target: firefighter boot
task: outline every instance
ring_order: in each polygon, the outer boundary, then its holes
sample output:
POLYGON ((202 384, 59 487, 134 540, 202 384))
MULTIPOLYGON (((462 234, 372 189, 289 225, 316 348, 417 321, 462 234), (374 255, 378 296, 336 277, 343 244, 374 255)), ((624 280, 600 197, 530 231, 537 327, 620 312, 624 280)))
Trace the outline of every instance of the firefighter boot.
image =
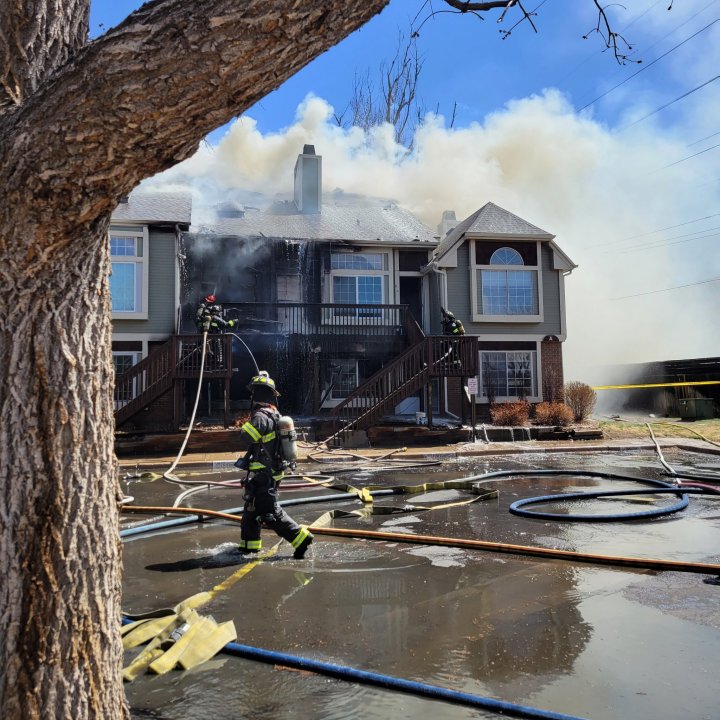
POLYGON ((306 551, 311 544, 314 537, 306 528, 302 528, 302 529, 292 544, 294 548, 293 559, 300 559, 304 558, 306 551))

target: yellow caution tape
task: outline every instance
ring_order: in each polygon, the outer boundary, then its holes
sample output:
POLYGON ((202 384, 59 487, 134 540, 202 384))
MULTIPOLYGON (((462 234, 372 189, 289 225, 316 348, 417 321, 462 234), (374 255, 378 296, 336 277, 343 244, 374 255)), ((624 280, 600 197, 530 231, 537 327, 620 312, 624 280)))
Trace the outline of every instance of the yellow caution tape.
POLYGON ((635 384, 613 385, 592 386, 592 390, 621 389, 653 388, 658 387, 676 387, 691 386, 714 385, 720 384, 720 381, 695 381, 693 382, 656 383, 652 384, 635 384))

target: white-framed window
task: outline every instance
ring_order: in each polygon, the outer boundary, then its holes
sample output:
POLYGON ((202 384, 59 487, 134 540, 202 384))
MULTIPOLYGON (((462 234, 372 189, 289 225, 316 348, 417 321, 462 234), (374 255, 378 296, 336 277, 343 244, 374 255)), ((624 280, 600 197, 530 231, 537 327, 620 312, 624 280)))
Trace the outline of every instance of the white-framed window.
POLYGON ((110 286, 112 306, 112 318, 117 319, 148 319, 148 263, 147 259, 148 245, 148 235, 146 227, 135 230, 120 230, 111 228, 109 235, 111 262, 110 286))
MULTIPOLYGON (((112 356, 113 364, 116 377, 119 376, 131 368, 142 359, 142 351, 113 351, 112 356)), ((115 400, 115 409, 118 409, 134 398, 137 393, 136 383, 134 381, 132 387, 125 388, 121 391, 116 389, 115 400)))
POLYGON ((503 246, 494 250, 489 258, 482 251, 482 246, 476 241, 470 251, 474 260, 471 264, 471 283, 473 291, 473 321, 522 322, 542 320, 541 279, 539 260, 540 256, 540 244, 532 243, 525 259, 519 251, 511 247, 503 246))
POLYGON ((517 351, 480 351, 480 373, 479 378, 482 398, 504 399, 531 398, 537 397, 537 352, 530 350, 519 350, 517 351))
MULTIPOLYGON (((389 262, 387 253, 359 252, 355 253, 332 253, 330 260, 331 289, 329 301, 334 304, 357 305, 381 305, 387 303, 389 283, 389 262)), ((382 309, 364 308, 334 308, 333 317, 381 317, 382 309)))
POLYGON ((354 390, 358 387, 359 381, 357 360, 351 359, 336 359, 331 361, 332 365, 337 366, 333 370, 332 376, 334 381, 330 397, 334 400, 341 400, 347 397, 354 390))

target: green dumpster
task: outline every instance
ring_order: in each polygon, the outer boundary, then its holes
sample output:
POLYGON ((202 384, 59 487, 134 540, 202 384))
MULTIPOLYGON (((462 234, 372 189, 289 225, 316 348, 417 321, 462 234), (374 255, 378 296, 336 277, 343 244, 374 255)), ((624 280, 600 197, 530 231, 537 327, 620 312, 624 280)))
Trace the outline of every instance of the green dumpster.
POLYGON ((710 398, 689 398, 678 400, 680 418, 684 420, 695 420, 710 419, 714 417, 714 400, 710 398))

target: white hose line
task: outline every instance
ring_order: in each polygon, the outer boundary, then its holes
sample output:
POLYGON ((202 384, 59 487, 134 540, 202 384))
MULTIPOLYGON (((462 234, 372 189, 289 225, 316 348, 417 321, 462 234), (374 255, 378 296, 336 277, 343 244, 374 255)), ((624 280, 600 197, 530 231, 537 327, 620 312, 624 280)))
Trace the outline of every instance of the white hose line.
MULTIPOLYGON (((650 423, 645 423, 648 429, 652 440, 655 445, 656 451, 658 455, 660 462, 670 475, 675 476, 678 474, 665 460, 659 444, 655 436, 650 423)), ((677 479, 675 482, 677 483, 677 479)))
POLYGON ((203 332, 203 343, 201 361, 197 392, 194 406, 185 438, 178 454, 175 460, 169 469, 163 473, 163 477, 169 481, 182 484, 180 479, 171 475, 172 472, 178 464, 183 454, 193 427, 196 413, 199 404, 199 400, 201 393, 202 383, 207 344, 207 332, 203 332))

